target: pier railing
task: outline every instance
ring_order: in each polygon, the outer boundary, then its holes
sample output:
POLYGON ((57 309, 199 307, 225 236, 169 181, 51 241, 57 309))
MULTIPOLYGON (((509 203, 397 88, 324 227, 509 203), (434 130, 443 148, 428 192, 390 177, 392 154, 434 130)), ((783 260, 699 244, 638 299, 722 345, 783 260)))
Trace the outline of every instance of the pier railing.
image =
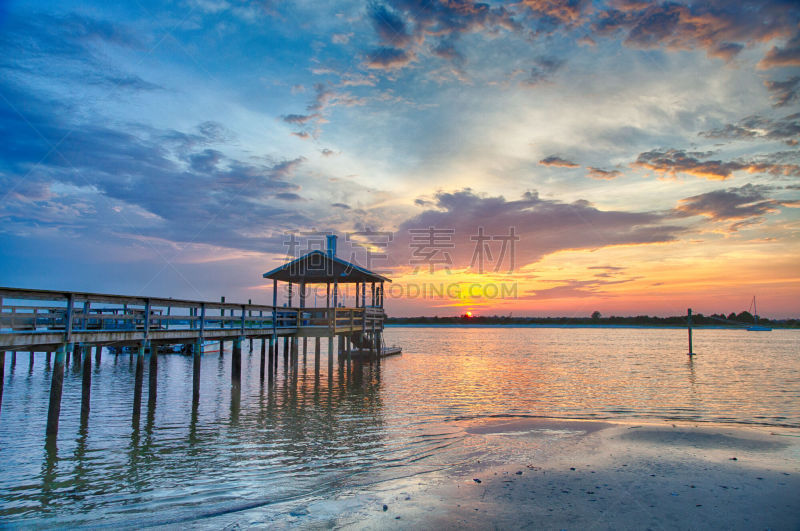
POLYGON ((321 335, 322 330, 334 334, 381 327, 384 316, 383 308, 291 308, 252 304, 244 304, 73 292, 0 288, 0 349, 11 350, 78 342, 93 343, 131 343, 145 341, 176 343, 206 339, 218 339, 230 337, 256 337, 306 334, 321 335))

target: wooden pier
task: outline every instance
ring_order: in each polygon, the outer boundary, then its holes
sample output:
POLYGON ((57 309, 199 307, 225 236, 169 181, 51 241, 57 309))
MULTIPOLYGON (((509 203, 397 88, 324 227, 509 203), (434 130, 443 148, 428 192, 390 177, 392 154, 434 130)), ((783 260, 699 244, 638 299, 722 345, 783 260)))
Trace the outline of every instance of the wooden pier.
POLYGON ((133 422, 137 425, 141 402, 144 359, 149 351, 149 397, 155 399, 159 347, 182 344, 181 350, 193 356, 193 408, 199 403, 201 364, 204 342, 219 341, 221 354, 227 341, 232 343, 231 384, 239 387, 241 380, 241 348, 245 341, 261 340, 260 378, 271 377, 277 368, 282 337, 284 361, 296 368, 299 357, 299 340, 303 338, 302 357, 307 355, 309 338, 314 338, 315 371, 320 371, 321 338, 328 339, 328 377, 333 377, 334 345, 338 339, 338 363, 350 363, 356 350, 360 359, 377 362, 391 350, 383 347, 381 338, 384 325, 383 286, 389 279, 337 258, 335 236, 329 236, 327 251, 313 251, 262 276, 273 281, 273 305, 241 304, 178 299, 8 288, 0 288, 0 405, 1 409, 6 351, 15 363, 18 352, 29 352, 33 363, 35 353, 45 353, 48 365, 54 352, 46 435, 57 434, 65 365, 71 356, 75 366, 84 365, 81 416, 88 417, 90 408, 91 354, 94 349, 95 362, 99 363, 103 346, 135 351, 136 360, 133 422), (326 307, 306 307, 306 287, 311 284, 327 284, 326 307), (356 284, 355 307, 338 307, 340 284, 356 284), (278 307, 278 282, 288 282, 288 299, 285 306, 278 307), (299 304, 293 305, 295 288, 299 304))

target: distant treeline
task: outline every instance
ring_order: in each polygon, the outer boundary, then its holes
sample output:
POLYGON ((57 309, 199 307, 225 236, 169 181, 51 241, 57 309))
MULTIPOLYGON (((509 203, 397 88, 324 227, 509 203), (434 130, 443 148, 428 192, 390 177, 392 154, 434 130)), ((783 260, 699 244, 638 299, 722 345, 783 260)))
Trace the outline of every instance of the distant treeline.
MULTIPOLYGON (((614 316, 604 317, 598 312, 594 312, 590 317, 533 317, 491 316, 427 317, 390 317, 386 318, 386 324, 420 324, 441 325, 458 324, 481 325, 605 325, 652 326, 676 326, 683 327, 687 325, 687 316, 660 317, 643 315, 637 316, 614 316)), ((700 326, 745 327, 755 324, 754 316, 745 310, 739 314, 731 313, 729 315, 715 314, 708 316, 701 314, 692 314, 692 326, 700 326)), ((780 328, 800 328, 800 319, 772 320, 760 317, 757 324, 780 328)))

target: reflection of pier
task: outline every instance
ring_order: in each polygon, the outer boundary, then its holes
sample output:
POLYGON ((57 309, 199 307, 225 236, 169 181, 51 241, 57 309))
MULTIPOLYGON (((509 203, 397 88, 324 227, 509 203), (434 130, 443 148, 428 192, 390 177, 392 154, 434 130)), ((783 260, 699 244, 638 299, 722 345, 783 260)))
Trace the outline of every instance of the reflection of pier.
POLYGON ((199 403, 201 364, 204 343, 219 341, 220 356, 225 352, 224 343, 230 341, 232 345, 231 382, 236 389, 241 383, 241 344, 249 339, 251 352, 254 339, 261 342, 260 377, 271 379, 278 366, 282 338, 284 366, 297 367, 301 340, 303 360, 307 355, 309 338, 314 338, 315 372, 320 374, 321 338, 327 337, 328 378, 333 377, 334 339, 338 339, 338 362, 349 364, 354 356, 377 364, 382 356, 398 353, 396 347, 386 348, 382 346, 384 284, 388 279, 336 257, 336 236, 329 236, 327 251, 314 251, 263 275, 273 281, 273 305, 199 301, 86 293, 0 288, 0 404, 1 408, 6 351, 10 352, 14 364, 17 352, 29 352, 32 367, 35 352, 45 353, 48 367, 54 354, 47 427, 47 434, 57 434, 65 365, 71 357, 76 368, 83 366, 82 417, 88 418, 91 386, 91 351, 99 364, 103 347, 114 347, 117 352, 127 346, 136 357, 133 420, 137 426, 141 404, 144 357, 149 352, 149 398, 154 401, 159 349, 169 345, 182 345, 181 350, 193 356, 193 407, 199 403), (326 307, 306 308, 306 290, 309 284, 326 284, 326 307), (356 284, 356 303, 354 307, 338 307, 340 284, 356 284), (288 283, 288 301, 286 307, 277 307, 278 281, 288 283), (299 305, 293 305, 296 289, 299 305))

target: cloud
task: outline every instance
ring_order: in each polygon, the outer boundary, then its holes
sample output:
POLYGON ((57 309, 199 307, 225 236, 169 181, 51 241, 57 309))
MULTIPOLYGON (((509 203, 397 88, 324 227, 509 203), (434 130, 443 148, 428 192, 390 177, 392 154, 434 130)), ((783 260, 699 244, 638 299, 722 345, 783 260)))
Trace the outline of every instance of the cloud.
POLYGON ((568 279, 564 279, 549 281, 560 285, 549 288, 535 289, 525 290, 519 299, 526 300, 545 300, 565 298, 577 298, 596 297, 603 294, 603 288, 607 286, 628 283, 639 279, 642 277, 634 277, 610 280, 605 280, 601 277, 588 280, 568 279))
POLYGON ((737 171, 746 171, 750 173, 766 173, 776 176, 800 176, 800 165, 782 162, 786 157, 779 153, 748 160, 723 161, 719 160, 701 160, 711 156, 712 152, 690 152, 674 149, 667 150, 654 150, 640 154, 632 166, 648 169, 664 175, 674 177, 681 173, 711 180, 724 180, 730 177, 737 171))
POLYGON ((230 157, 211 147, 230 134, 214 122, 203 122, 190 132, 157 129, 138 124, 127 124, 118 129, 112 121, 87 123, 72 115, 56 102, 38 97, 35 91, 0 80, 0 91, 5 98, 0 105, 0 132, 7 141, 0 143, 0 197, 0 218, 7 233, 24 233, 33 229, 58 231, 67 229, 79 235, 90 234, 96 239, 118 240, 122 237, 156 237, 175 242, 194 242, 261 252, 272 246, 280 251, 280 245, 271 234, 299 226, 312 226, 312 222, 295 208, 285 208, 275 203, 274 195, 296 193, 300 187, 289 181, 304 161, 301 157, 274 162, 254 162, 230 157), (14 112, 14 108, 26 110, 24 117, 14 112))
POLYGON ((779 140, 791 145, 797 145, 800 134, 800 112, 778 119, 773 119, 756 115, 748 117, 735 124, 727 124, 720 128, 698 134, 708 138, 733 139, 742 139, 746 140, 757 139, 779 140))
POLYGON ((601 180, 611 180, 617 178, 623 174, 618 170, 604 170, 599 168, 593 167, 588 167, 589 172, 588 172, 587 176, 594 179, 601 180))
POLYGON ((215 170, 218 163, 222 160, 223 156, 221 152, 211 149, 206 149, 201 152, 190 155, 189 158, 190 166, 192 170, 203 173, 207 173, 215 170))
POLYGON ((336 152, 328 148, 324 148, 320 150, 320 153, 325 157, 330 157, 335 156, 341 154, 338 152, 336 152))
POLYGON ((332 207, 346 210, 350 210, 351 208, 350 206, 344 203, 332 203, 331 205, 332 207))
POLYGON ((705 49, 707 55, 730 61, 746 46, 792 35, 796 32, 800 14, 790 3, 778 0, 752 1, 737 2, 697 2, 690 4, 671 2, 656 3, 634 2, 619 2, 612 8, 599 12, 592 22, 592 27, 597 35, 611 36, 621 32, 624 36, 623 43, 629 47, 642 48, 665 48, 675 50, 705 49))
POLYGON ((408 32, 407 26, 404 20, 399 16, 386 8, 385 6, 373 3, 368 7, 368 15, 380 39, 387 45, 399 48, 405 47, 411 41, 411 36, 408 32))
POLYGON ((413 60, 413 56, 405 50, 397 48, 385 47, 381 47, 367 52, 365 56, 365 66, 372 69, 394 70, 406 66, 413 60))
POLYGON ((304 199, 299 194, 292 192, 281 192, 274 194, 277 199, 288 201, 303 201, 304 199))
POLYGON ((672 176, 682 173, 712 180, 723 180, 729 178, 733 172, 744 168, 741 164, 734 162, 725 162, 718 160, 700 160, 704 158, 710 156, 711 152, 689 152, 673 149, 661 151, 655 150, 640 154, 633 165, 660 173, 672 176))
POLYGON ((790 39, 784 47, 773 46, 758 64, 759 68, 768 69, 778 67, 785 67, 800 66, 800 31, 791 39, 790 39))
POLYGON ((314 88, 314 96, 306 108, 309 114, 294 113, 281 116, 281 120, 300 129, 290 133, 302 139, 315 138, 319 137, 321 124, 327 122, 325 115, 327 110, 331 107, 338 105, 351 106, 364 104, 363 100, 356 98, 347 92, 337 90, 324 83, 315 83, 314 88))
POLYGON ((530 86, 536 86, 541 84, 550 80, 555 73, 563 67, 565 61, 561 59, 550 57, 539 57, 534 60, 535 65, 531 70, 530 75, 527 79, 523 80, 523 84, 530 86))
POLYGON ((591 6, 590 0, 522 0, 521 4, 532 12, 532 15, 539 20, 543 19, 552 24, 556 23, 573 26, 584 22, 588 10, 591 6))
MULTIPOLYGON (((480 195, 468 189, 458 191, 436 193, 433 205, 424 200, 416 204, 427 209, 417 215, 401 223, 392 246, 390 258, 399 266, 413 266, 420 265, 415 259, 432 249, 421 249, 417 244, 420 238, 424 243, 429 227, 439 232, 433 238, 442 238, 453 243, 453 247, 440 249, 435 256, 439 258, 449 255, 453 268, 468 268, 472 262, 477 240, 472 239, 482 226, 487 235, 500 237, 509 235, 512 228, 519 239, 515 246, 515 268, 532 263, 553 252, 568 249, 594 249, 612 245, 643 244, 672 241, 686 229, 665 223, 668 217, 660 213, 608 211, 599 210, 583 199, 570 203, 540 198, 536 192, 527 192, 518 200, 507 200, 501 196, 480 195), (415 235, 409 230, 423 230, 415 235)), ((499 265, 498 271, 507 271, 510 264, 509 248, 502 264, 498 264, 502 240, 496 239, 486 243, 490 246, 494 262, 486 268, 490 271, 499 265)), ((420 266, 427 270, 426 263, 420 266)))
POLYGON ((748 184, 741 187, 716 190, 680 200, 675 209, 676 216, 704 216, 715 222, 726 221, 738 221, 728 227, 730 232, 734 232, 739 229, 755 223, 754 218, 758 218, 766 214, 779 212, 780 207, 795 207, 800 206, 800 201, 783 201, 770 198, 765 195, 774 189, 767 186, 748 184))
POLYGON ((455 46, 456 38, 462 34, 481 31, 492 33, 502 29, 516 31, 522 28, 514 19, 510 10, 502 6, 495 6, 470 0, 461 0, 450 2, 431 2, 427 0, 390 0, 384 3, 392 8, 373 3, 368 10, 368 15, 383 46, 366 51, 364 65, 368 68, 380 70, 397 70, 408 66, 415 61, 417 55, 425 52, 424 42, 429 38, 436 38, 439 42, 428 50, 432 54, 460 65, 464 62, 464 56, 455 46))
POLYGON ((773 81, 769 80, 765 81, 765 86, 771 94, 775 102, 776 107, 786 106, 800 101, 800 76, 794 76, 783 81, 773 81))
POLYGON ((550 155, 539 161, 540 165, 550 166, 570 168, 576 168, 581 165, 566 159, 560 157, 556 155, 550 155))
POLYGON ((313 114, 304 115, 298 114, 290 114, 282 116, 281 119, 285 122, 291 124, 300 125, 304 125, 309 122, 313 121, 320 117, 318 113, 313 114))

